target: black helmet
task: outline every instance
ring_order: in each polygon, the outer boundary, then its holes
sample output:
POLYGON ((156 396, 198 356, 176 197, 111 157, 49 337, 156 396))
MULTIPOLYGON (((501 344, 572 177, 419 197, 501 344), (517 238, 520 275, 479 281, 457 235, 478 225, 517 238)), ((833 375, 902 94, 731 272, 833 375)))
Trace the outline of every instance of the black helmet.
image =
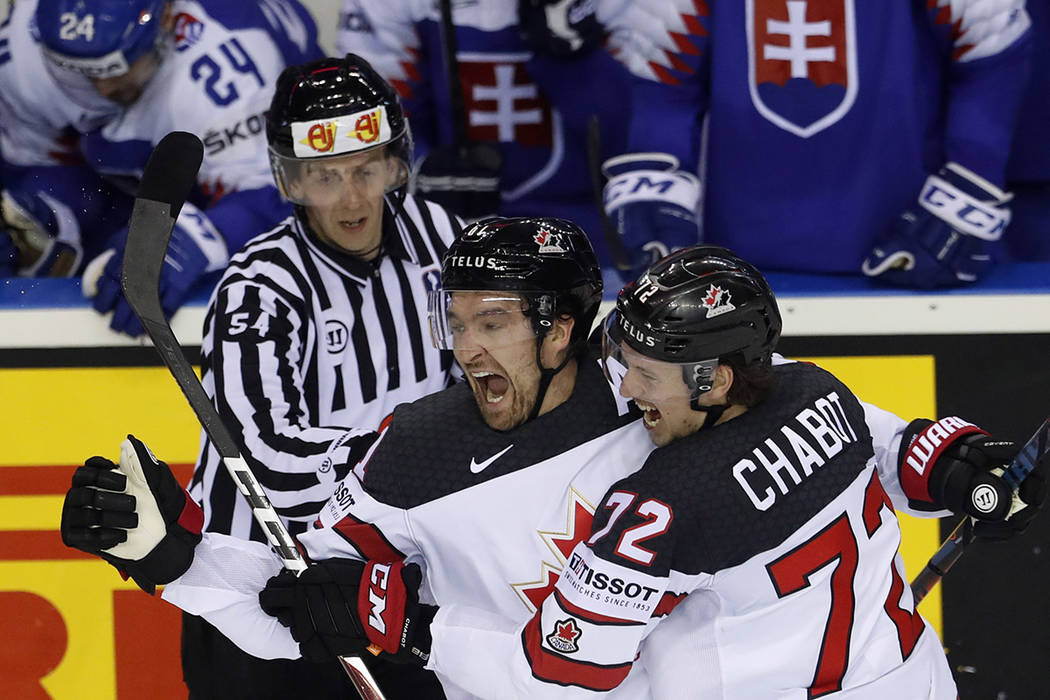
POLYGON ((352 53, 342 58, 324 58, 301 65, 288 67, 280 74, 266 119, 266 132, 274 175, 284 195, 293 201, 286 186, 289 179, 295 177, 302 161, 363 153, 379 147, 387 147, 387 155, 397 158, 404 165, 389 190, 407 184, 412 150, 410 131, 397 92, 362 58, 352 53))
POLYGON ((442 270, 442 287, 444 291, 508 291, 523 295, 530 301, 529 314, 538 335, 545 335, 554 319, 566 313, 575 319, 572 342, 582 344, 592 325, 602 297, 602 274, 588 237, 578 226, 568 220, 549 217, 525 218, 491 218, 475 223, 451 244, 443 259, 442 270))
POLYGON ((657 262, 636 281, 625 286, 618 296, 614 321, 610 318, 609 335, 616 342, 622 341, 641 354, 661 361, 683 363, 717 359, 739 352, 745 365, 768 364, 782 328, 781 316, 772 290, 758 270, 729 250, 715 246, 694 246, 676 252, 657 262))

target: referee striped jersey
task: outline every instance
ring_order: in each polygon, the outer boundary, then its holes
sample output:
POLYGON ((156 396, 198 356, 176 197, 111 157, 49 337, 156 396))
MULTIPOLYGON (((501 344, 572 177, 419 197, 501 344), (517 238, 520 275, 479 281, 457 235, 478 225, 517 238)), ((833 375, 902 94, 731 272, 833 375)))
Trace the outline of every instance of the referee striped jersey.
MULTIPOLYGON (((202 347, 202 381, 252 469, 293 535, 306 530, 347 470, 363 455, 350 455, 345 462, 324 458, 330 445, 352 428, 375 430, 394 407, 450 385, 454 364, 450 353, 433 349, 426 324, 427 292, 438 284, 442 256, 462 224, 438 205, 409 195, 399 210, 388 197, 384 212, 381 256, 366 262, 325 244, 295 216, 252 240, 234 257, 213 294, 205 320, 202 347)), ((205 433, 189 492, 204 508, 206 530, 259 541, 266 539, 205 433)), ((366 449, 371 440, 350 441, 348 449, 366 449)))

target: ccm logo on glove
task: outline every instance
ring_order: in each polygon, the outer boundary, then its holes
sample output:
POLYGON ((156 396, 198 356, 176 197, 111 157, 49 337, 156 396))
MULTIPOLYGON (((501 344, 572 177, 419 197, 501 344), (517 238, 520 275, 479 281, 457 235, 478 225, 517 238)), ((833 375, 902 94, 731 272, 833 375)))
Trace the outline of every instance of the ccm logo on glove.
POLYGON ((359 608, 369 640, 389 653, 396 654, 402 645, 402 628, 407 621, 405 613, 407 598, 405 586, 402 579, 403 561, 391 564, 372 561, 367 564, 362 580, 368 585, 362 585, 359 594, 359 608))

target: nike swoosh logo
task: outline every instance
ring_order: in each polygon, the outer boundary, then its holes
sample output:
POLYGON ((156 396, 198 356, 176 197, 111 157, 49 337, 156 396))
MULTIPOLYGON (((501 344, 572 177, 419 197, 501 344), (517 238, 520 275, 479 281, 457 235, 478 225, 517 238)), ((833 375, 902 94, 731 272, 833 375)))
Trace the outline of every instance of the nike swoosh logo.
POLYGON ((476 474, 481 472, 500 457, 512 448, 514 445, 512 444, 489 458, 479 463, 472 457, 470 465, 470 471, 476 474))

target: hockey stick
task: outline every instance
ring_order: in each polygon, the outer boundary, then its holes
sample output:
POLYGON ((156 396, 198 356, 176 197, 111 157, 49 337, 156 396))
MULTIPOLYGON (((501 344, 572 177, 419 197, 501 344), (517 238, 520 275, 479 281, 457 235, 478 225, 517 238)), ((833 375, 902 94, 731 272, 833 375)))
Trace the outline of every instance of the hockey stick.
POLYGON ((451 0, 439 0, 441 23, 442 46, 447 74, 449 98, 454 136, 455 145, 459 148, 464 148, 468 141, 467 130, 467 124, 459 65, 457 54, 458 47, 452 15, 451 0))
MULTIPOLYGON (((961 521, 931 558, 923 570, 910 584, 916 605, 926 596, 963 554, 967 545, 974 539, 973 530, 973 518, 967 517, 961 521)), ((1036 431, 1014 458, 1002 476, 1003 480, 1013 489, 1015 494, 1027 476, 1050 460, 1050 419, 1047 419, 1036 431)))
POLYGON ((601 167, 601 142, 600 123, 597 115, 592 115, 588 123, 587 157, 595 205, 599 215, 604 238, 615 266, 621 272, 627 272, 632 268, 630 257, 624 246, 617 227, 605 210, 603 195, 603 187, 601 167))
MULTIPOLYGON (((124 295, 152 340, 162 360, 175 379, 237 486, 249 503, 270 544, 280 557, 285 568, 298 573, 306 568, 306 563, 245 460, 193 370, 164 315, 159 298, 159 280, 168 245, 179 211, 194 184, 203 156, 203 145, 197 137, 189 133, 175 131, 165 136, 155 148, 146 165, 131 216, 121 276, 124 295)), ((368 669, 358 657, 341 657, 342 665, 363 700, 385 700, 383 695, 368 669)))

